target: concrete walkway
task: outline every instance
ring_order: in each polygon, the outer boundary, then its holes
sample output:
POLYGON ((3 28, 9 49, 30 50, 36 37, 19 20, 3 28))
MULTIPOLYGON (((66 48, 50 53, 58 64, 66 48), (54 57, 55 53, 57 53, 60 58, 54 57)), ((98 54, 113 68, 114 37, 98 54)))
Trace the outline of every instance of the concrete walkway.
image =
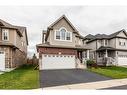
POLYGON ((105 88, 114 87, 118 86, 127 85, 127 78, 125 79, 117 79, 102 81, 95 82, 83 83, 78 84, 66 85, 58 86, 43 88, 44 89, 101 89, 105 88))

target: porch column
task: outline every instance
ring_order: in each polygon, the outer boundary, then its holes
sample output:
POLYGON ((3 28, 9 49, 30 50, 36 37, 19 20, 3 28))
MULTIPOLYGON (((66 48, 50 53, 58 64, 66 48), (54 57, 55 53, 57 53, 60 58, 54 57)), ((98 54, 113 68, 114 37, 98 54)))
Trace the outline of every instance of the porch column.
POLYGON ((107 48, 106 50, 105 57, 108 57, 107 52, 107 48))
POLYGON ((115 51, 115 56, 117 59, 118 56, 117 51, 115 51))
POLYGON ((87 50, 87 59, 89 59, 89 50, 87 50))

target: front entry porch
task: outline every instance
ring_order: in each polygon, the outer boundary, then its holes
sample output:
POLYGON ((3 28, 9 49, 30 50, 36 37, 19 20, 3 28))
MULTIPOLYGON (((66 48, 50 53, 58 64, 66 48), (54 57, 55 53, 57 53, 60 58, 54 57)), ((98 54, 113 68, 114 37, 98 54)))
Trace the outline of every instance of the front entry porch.
POLYGON ((117 65, 117 53, 115 49, 110 47, 106 47, 104 48, 99 48, 96 52, 97 56, 96 60, 98 65, 102 65, 106 66, 113 65, 117 65))
POLYGON ((90 59, 89 58, 89 50, 83 50, 79 49, 78 51, 77 49, 77 53, 76 62, 77 66, 75 67, 80 68, 86 68, 86 60, 90 59))
POLYGON ((84 50, 86 51, 82 50, 77 50, 77 58, 81 61, 79 62, 84 63, 84 61, 89 59, 89 50, 84 50))

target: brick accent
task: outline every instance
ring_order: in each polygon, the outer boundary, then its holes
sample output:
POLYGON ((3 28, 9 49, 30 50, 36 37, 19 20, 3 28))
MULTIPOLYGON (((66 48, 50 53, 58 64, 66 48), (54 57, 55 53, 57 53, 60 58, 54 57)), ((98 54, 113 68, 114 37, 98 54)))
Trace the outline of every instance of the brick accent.
POLYGON ((49 48, 41 47, 43 48, 38 48, 40 58, 42 54, 56 54, 69 55, 76 55, 77 57, 77 50, 72 49, 58 48, 49 48))
POLYGON ((26 54, 22 52, 18 49, 14 49, 10 47, 4 46, 0 46, 0 50, 5 52, 5 67, 8 68, 15 68, 20 66, 21 65, 26 63, 27 59, 27 54, 26 54))
POLYGON ((13 56, 12 54, 13 61, 12 66, 13 68, 18 67, 26 63, 27 63, 27 55, 18 49, 14 49, 16 50, 13 50, 13 56))

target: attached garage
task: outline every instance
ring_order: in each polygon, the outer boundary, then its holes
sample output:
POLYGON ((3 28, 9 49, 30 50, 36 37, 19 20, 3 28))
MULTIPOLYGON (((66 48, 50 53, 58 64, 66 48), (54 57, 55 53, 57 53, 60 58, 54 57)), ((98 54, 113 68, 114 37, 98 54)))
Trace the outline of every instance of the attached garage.
POLYGON ((53 54, 42 54, 42 61, 38 63, 40 63, 39 67, 40 65, 40 70, 56 69, 71 69, 76 68, 75 55, 67 55, 53 54))
POLYGON ((5 53, 2 51, 0 51, 0 71, 4 71, 5 69, 5 53))
POLYGON ((118 58, 118 65, 122 66, 123 65, 127 65, 127 56, 125 55, 119 55, 118 58))

